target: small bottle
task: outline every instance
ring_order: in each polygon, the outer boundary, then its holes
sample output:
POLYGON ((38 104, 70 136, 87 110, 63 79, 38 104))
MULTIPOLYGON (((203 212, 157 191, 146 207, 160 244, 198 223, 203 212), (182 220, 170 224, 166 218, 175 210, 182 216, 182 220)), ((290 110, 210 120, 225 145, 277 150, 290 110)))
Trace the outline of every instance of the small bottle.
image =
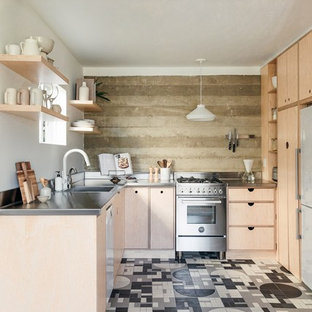
POLYGON ((62 179, 60 173, 60 171, 56 171, 57 175, 55 179, 55 191, 62 191, 62 179))
POLYGON ((149 168, 149 182, 153 182, 153 168, 151 168, 153 167, 149 168))
POLYGON ((154 170, 155 175, 154 176, 154 182, 157 183, 158 181, 159 168, 155 167, 154 170))
POLYGON ((88 101, 89 99, 89 89, 86 84, 86 82, 82 82, 82 86, 79 89, 79 100, 84 100, 88 101))

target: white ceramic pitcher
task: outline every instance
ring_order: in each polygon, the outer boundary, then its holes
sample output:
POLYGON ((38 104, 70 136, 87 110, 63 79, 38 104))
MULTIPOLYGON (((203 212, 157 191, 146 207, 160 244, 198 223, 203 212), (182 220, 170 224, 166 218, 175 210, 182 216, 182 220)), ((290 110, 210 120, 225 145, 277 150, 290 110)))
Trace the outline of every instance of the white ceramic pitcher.
POLYGON ((20 45, 22 52, 23 55, 40 55, 41 49, 43 48, 39 47, 37 39, 31 37, 26 39, 25 40, 25 41, 20 43, 20 45))

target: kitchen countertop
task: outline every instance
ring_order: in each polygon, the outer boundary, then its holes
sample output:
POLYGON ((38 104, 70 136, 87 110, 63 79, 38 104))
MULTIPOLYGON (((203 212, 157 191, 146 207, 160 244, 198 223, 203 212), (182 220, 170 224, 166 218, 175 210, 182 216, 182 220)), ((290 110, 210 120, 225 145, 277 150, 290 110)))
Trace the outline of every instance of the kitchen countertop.
POLYGON ((240 179, 223 179, 224 182, 228 184, 228 187, 235 188, 240 188, 244 187, 249 188, 276 188, 277 184, 276 182, 259 179, 256 179, 254 183, 247 182, 240 179))
POLYGON ((37 200, 29 204, 23 204, 15 205, 0 209, 0 216, 3 215, 100 215, 102 207, 109 202, 118 191, 125 187, 175 187, 175 181, 161 182, 150 182, 147 180, 140 179, 135 182, 133 181, 129 181, 124 185, 118 185, 108 184, 115 187, 111 192, 72 192, 68 191, 62 192, 57 192, 53 193, 51 199, 44 203, 41 203, 37 200))

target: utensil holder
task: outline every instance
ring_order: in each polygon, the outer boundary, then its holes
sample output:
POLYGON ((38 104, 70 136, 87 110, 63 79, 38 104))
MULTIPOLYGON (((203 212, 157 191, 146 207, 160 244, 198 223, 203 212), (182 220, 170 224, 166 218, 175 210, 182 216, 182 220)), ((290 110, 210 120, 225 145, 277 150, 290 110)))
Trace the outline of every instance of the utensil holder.
POLYGON ((160 168, 160 180, 163 181, 169 181, 170 179, 170 168, 160 168))

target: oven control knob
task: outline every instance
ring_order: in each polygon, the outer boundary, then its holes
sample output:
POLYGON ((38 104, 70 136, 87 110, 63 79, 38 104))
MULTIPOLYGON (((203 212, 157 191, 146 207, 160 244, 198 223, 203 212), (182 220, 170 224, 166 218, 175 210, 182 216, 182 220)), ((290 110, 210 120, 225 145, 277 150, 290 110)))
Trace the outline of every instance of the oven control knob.
POLYGON ((212 193, 211 189, 208 189, 208 193, 211 194, 212 193))
POLYGON ((217 189, 215 187, 214 192, 216 195, 217 193, 217 189))
POLYGON ((205 227, 199 227, 198 230, 200 233, 203 233, 205 229, 203 228, 205 227))
POLYGON ((199 190, 198 188, 197 193, 200 193, 200 189, 199 190))
POLYGON ((221 188, 219 191, 219 194, 223 194, 223 190, 221 188))
POLYGON ((189 193, 192 193, 192 190, 190 189, 189 193))

